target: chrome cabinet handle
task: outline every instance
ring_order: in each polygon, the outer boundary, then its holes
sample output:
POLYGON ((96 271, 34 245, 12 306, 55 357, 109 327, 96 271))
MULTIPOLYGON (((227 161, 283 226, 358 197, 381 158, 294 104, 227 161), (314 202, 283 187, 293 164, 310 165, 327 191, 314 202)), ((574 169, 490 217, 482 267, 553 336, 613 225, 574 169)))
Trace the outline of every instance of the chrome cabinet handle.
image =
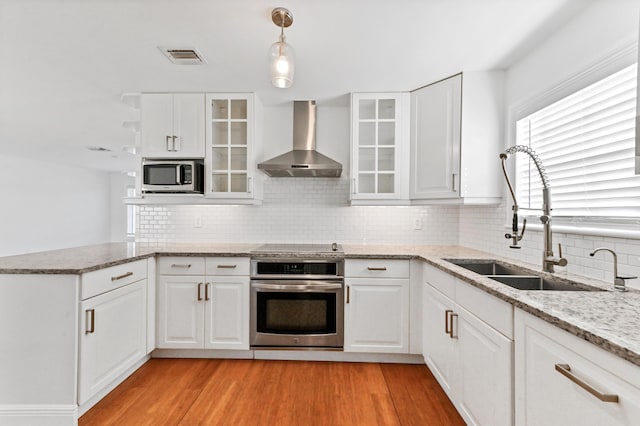
POLYGON ((346 295, 346 304, 349 304, 350 302, 350 286, 347 286, 346 289, 347 290, 346 295))
POLYGON ((385 267, 368 267, 367 269, 370 271, 385 271, 388 269, 385 267))
POLYGON ((210 283, 205 283, 205 301, 208 301, 209 299, 209 287, 210 283))
POLYGON ((133 275, 133 272, 127 272, 127 273, 117 276, 115 276, 111 277, 111 281, 116 281, 133 275))
POLYGON ((456 192, 456 174, 454 174, 456 173, 452 174, 452 191, 455 192, 456 192))
POLYGON ((453 313, 453 311, 449 309, 448 309, 446 310, 445 311, 445 333, 450 335, 450 330, 449 315, 453 313))
POLYGON ((171 147, 170 146, 170 142, 169 142, 171 138, 171 136, 167 135, 166 138, 166 150, 170 152, 171 151, 172 151, 171 147))
POLYGON ((197 286, 197 299, 198 301, 202 301, 201 288, 203 283, 201 281, 197 286))
POLYGON ((454 339, 458 339, 458 336, 453 334, 454 333, 454 329, 453 322, 454 324, 453 317, 458 318, 458 314, 454 313, 451 313, 450 318, 451 318, 450 325, 449 334, 450 338, 454 339))
POLYGON ((173 264, 172 263, 171 268, 189 268, 193 265, 189 264, 173 264))
POLYGON ((221 264, 216 266, 218 267, 217 268, 233 269, 237 267, 237 265, 235 264, 231 265, 221 264))
POLYGON ((353 178, 352 181, 352 194, 357 194, 357 191, 356 178, 353 178))
POLYGON ((95 309, 87 309, 89 310, 85 310, 85 319, 87 324, 90 324, 90 328, 85 327, 85 334, 90 334, 95 332, 95 309), (86 316, 90 316, 90 321, 86 320, 86 316))
POLYGON ((173 147, 172 151, 175 152, 179 151, 179 148, 176 148, 176 144, 177 136, 172 136, 172 147, 173 147))
POLYGON ((247 180, 247 191, 248 193, 252 193, 253 191, 253 179, 252 177, 248 177, 247 180))
POLYGON ((579 378, 572 373, 569 364, 555 364, 555 370, 593 395, 601 401, 606 402, 618 403, 619 399, 618 395, 612 394, 606 394, 597 390, 592 386, 579 378))

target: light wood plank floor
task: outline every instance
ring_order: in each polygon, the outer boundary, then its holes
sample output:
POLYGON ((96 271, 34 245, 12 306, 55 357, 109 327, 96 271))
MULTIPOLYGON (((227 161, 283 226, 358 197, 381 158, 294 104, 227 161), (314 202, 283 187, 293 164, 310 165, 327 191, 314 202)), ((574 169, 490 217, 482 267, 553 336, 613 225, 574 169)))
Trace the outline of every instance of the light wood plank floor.
POLYGON ((463 421, 425 365, 285 361, 196 359, 151 359, 131 376, 79 419, 79 425, 348 425, 464 425, 463 421))

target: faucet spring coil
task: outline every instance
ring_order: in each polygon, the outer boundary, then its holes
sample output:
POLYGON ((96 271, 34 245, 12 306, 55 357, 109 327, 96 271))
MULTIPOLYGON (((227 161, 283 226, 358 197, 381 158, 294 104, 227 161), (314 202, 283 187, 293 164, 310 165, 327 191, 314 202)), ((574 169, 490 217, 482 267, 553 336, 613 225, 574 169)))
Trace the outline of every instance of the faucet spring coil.
POLYGON ((543 188, 548 189, 549 187, 548 177, 547 177, 545 168, 542 163, 538 155, 530 147, 523 145, 514 145, 505 150, 504 154, 514 154, 517 152, 527 153, 534 163, 539 173, 542 182, 543 188))

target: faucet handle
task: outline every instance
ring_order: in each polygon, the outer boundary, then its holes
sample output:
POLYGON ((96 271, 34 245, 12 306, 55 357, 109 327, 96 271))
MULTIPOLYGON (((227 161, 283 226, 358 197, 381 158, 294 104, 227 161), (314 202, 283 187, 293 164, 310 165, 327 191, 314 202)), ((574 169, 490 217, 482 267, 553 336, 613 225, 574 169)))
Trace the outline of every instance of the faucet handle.
POLYGON ((628 291, 628 290, 626 286, 626 281, 638 278, 634 276, 617 276, 615 277, 614 278, 614 289, 620 291, 628 291))
POLYGON ((563 257, 562 252, 562 247, 560 243, 558 243, 558 256, 559 258, 557 262, 557 265, 563 267, 567 265, 568 263, 567 259, 563 257))

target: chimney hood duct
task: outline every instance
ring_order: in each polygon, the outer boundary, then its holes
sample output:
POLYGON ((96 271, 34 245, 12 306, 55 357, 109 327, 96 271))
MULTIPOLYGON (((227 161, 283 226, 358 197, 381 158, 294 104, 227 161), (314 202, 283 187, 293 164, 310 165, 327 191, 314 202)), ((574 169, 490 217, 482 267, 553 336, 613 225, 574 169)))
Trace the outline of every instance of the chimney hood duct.
POLYGON ((342 164, 331 159, 316 151, 316 101, 310 100, 308 101, 294 101, 293 126, 293 150, 258 164, 258 168, 270 177, 340 177, 342 172, 342 164))

